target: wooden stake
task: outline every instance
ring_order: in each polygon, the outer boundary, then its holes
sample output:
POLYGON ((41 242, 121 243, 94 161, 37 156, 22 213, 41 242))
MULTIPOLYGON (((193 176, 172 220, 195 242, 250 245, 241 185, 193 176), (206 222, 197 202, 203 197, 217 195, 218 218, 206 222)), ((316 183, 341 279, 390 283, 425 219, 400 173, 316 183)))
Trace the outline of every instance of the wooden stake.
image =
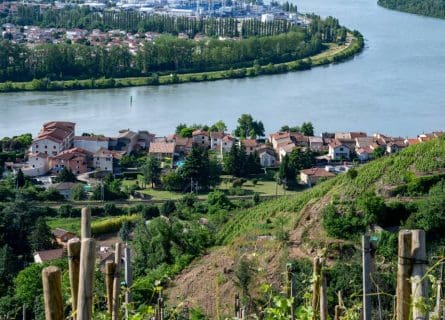
POLYGON ((76 314, 78 297, 79 277, 80 254, 81 248, 81 243, 78 238, 74 238, 69 240, 67 245, 68 251, 68 257, 69 275, 71 292, 72 314, 72 318, 76 320, 76 314))
POLYGON ((116 243, 115 248, 115 268, 113 284, 113 289, 112 310, 112 320, 118 320, 119 318, 119 311, 120 305, 119 301, 120 293, 120 277, 121 255, 121 247, 120 243, 116 243))
POLYGON ((321 262, 319 257, 315 257, 317 258, 314 258, 313 269, 313 278, 314 276, 313 285, 312 303, 313 315, 313 319, 315 320, 318 318, 319 310, 320 295, 321 275, 321 262))
POLYGON ((129 305, 132 301, 132 294, 131 290, 132 284, 132 279, 131 258, 131 252, 130 248, 127 243, 124 250, 125 266, 125 280, 126 286, 125 297, 126 309, 125 307, 126 315, 126 319, 130 318, 129 317, 129 305))
POLYGON ((424 307, 421 306, 426 303, 427 295, 427 283, 423 278, 425 274, 426 270, 426 249, 425 232, 422 230, 411 230, 412 236, 411 255, 413 259, 411 289, 413 304, 412 302, 413 319, 418 320, 427 320, 427 314, 424 307))
POLYGON ((235 318, 238 319, 240 318, 240 300, 239 295, 237 292, 235 295, 235 302, 234 306, 235 310, 235 318))
POLYGON ((363 320, 371 320, 371 295, 370 297, 371 289, 371 281, 370 277, 371 269, 371 264, 370 241, 370 237, 365 234, 362 238, 362 270, 363 292, 363 320))
POLYGON ((412 269, 411 250, 411 245, 412 235, 410 231, 406 230, 402 230, 399 232, 398 243, 398 259, 397 282, 397 290, 396 295, 397 299, 396 310, 396 320, 408 320, 410 312, 410 301, 411 289, 410 278, 412 269))
POLYGON ((322 270, 320 274, 321 279, 320 280, 320 320, 326 320, 328 319, 327 300, 327 281, 326 276, 324 271, 322 270))
POLYGON ((106 284, 107 304, 107 308, 108 312, 111 316, 112 313, 113 297, 113 285, 115 270, 115 265, 114 261, 108 260, 105 264, 105 280, 106 284))
POLYGON ((77 320, 92 320, 92 311, 93 289, 94 273, 95 261, 96 245, 94 239, 87 238, 81 240, 81 255, 80 260, 79 283, 78 299, 77 310, 77 320))
POLYGON ((286 270, 287 268, 288 296, 291 300, 292 298, 291 311, 291 320, 295 320, 295 303, 296 287, 295 282, 294 269, 292 265, 287 263, 286 270))
POLYGON ((59 268, 53 266, 49 266, 42 270, 42 280, 44 297, 45 307, 45 320, 64 320, 62 293, 61 288, 61 272, 59 268))
POLYGON ((82 208, 81 217, 81 239, 91 238, 91 209, 89 208, 82 208))

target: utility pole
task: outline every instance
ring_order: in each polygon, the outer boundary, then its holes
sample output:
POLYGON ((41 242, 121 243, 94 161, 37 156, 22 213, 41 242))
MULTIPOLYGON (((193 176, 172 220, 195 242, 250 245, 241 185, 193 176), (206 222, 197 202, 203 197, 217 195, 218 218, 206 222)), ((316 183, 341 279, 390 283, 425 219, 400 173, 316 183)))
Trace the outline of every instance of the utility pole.
POLYGON ((371 265, 370 242, 370 238, 367 234, 362 237, 362 265, 363 263, 362 269, 363 291, 363 320, 371 320, 371 295, 370 297, 371 289, 371 283, 370 279, 371 265))

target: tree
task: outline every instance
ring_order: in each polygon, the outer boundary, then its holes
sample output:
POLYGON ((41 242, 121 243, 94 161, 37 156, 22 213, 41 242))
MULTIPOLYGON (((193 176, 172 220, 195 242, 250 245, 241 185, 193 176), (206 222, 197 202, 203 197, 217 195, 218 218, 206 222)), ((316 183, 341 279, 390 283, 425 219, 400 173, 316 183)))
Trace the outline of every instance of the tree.
POLYGON ((64 167, 59 173, 56 179, 58 183, 59 182, 75 182, 77 181, 76 177, 70 168, 64 167))
POLYGON ((128 242, 128 241, 130 238, 131 229, 131 225, 129 221, 124 221, 118 233, 119 236, 123 242, 128 242))
POLYGON ((24 175, 21 169, 19 169, 17 173, 15 181, 16 185, 17 188, 21 188, 25 186, 25 184, 26 180, 24 175))
POLYGON ((77 201, 81 201, 86 199, 87 197, 87 196, 84 189, 84 185, 80 183, 76 183, 71 190, 71 192, 70 196, 72 200, 77 201))
POLYGON ((6 292, 8 288, 12 283, 12 281, 19 269, 19 262, 16 255, 15 255, 10 247, 6 244, 0 248, 0 288, 2 292, 6 292))
POLYGON ((176 211, 176 207, 175 202, 171 200, 167 200, 162 204, 161 211, 164 216, 168 216, 175 211, 176 211))
POLYGON ((249 114, 242 114, 240 118, 238 120, 238 125, 234 132, 235 136, 244 139, 248 138, 255 139, 255 138, 264 136, 264 126, 262 122, 260 121, 254 121, 252 116, 249 114))
POLYGON ((162 176, 161 179, 162 185, 165 190, 170 191, 183 191, 186 182, 181 174, 173 171, 162 176))
POLYGON ((187 125, 183 123, 179 123, 181 124, 177 125, 175 132, 176 134, 180 134, 182 130, 183 129, 187 128, 187 125))
POLYGON ((225 123, 221 120, 220 120, 214 124, 210 127, 210 131, 213 132, 225 132, 227 129, 227 127, 225 123))
POLYGON ((52 242, 52 234, 50 229, 43 217, 39 217, 36 222, 34 228, 29 237, 30 246, 33 252, 50 249, 53 247, 52 242))
POLYGON ((186 127, 184 129, 183 127, 179 133, 179 136, 185 138, 193 137, 192 136, 192 134, 195 129, 191 127, 190 128, 186 127))
POLYGON ((161 173, 161 168, 159 159, 156 158, 152 156, 149 156, 146 161, 146 162, 141 168, 145 183, 151 183, 151 187, 154 188, 154 185, 159 182, 159 180, 161 173))
POLYGON ((210 162, 208 153, 207 149, 194 145, 189 155, 186 159, 184 165, 179 169, 185 181, 190 181, 196 184, 200 188, 207 189, 210 183, 210 162))
POLYGON ((300 131, 306 136, 313 136, 314 134, 314 128, 311 122, 303 122, 303 123, 300 128, 300 131))
POLYGON ((383 147, 379 146, 380 147, 375 148, 372 153, 372 158, 375 159, 382 157, 385 153, 385 149, 383 147))

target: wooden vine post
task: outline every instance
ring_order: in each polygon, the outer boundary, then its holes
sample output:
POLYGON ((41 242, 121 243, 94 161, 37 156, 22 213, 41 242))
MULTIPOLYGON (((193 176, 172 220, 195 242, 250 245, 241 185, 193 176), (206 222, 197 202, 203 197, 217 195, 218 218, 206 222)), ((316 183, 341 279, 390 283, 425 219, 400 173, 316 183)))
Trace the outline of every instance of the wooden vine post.
POLYGON ((313 287, 312 300, 313 320, 317 320, 319 313, 320 294, 321 280, 321 261, 319 257, 315 257, 317 258, 314 258, 313 269, 313 287))
POLYGON ((291 300, 291 320, 295 320, 295 299, 296 291, 295 276, 295 272, 294 268, 292 264, 287 264, 286 266, 287 276, 288 296, 291 300))
POLYGON ((131 250, 128 244, 125 247, 124 251, 125 265, 124 270, 125 268, 125 283, 126 287, 125 296, 125 302, 126 306, 125 311, 126 312, 125 317, 127 320, 129 317, 129 305, 132 301, 132 294, 131 290, 132 284, 132 278, 131 257, 131 250))
POLYGON ((362 237, 362 270, 363 292, 363 320, 371 320, 371 281, 370 277, 371 269, 371 255, 370 238, 367 234, 362 237))
POLYGON ((69 240, 67 245, 68 251, 68 258, 69 274, 71 294, 72 312, 72 318, 76 320, 76 314, 78 297, 79 279, 80 254, 81 248, 81 243, 78 238, 74 238, 69 240))
POLYGON ((235 295, 235 301, 234 305, 235 313, 235 318, 238 319, 241 317, 240 312, 241 307, 239 294, 237 292, 235 295))
POLYGON ((397 286, 396 297, 397 301, 396 306, 396 320, 409 320, 410 312, 410 305, 411 287, 410 280, 412 268, 411 251, 412 235, 409 230, 400 230, 398 238, 398 259, 397 282, 397 286))
POLYGON ((95 262, 96 246, 95 240, 90 238, 85 238, 87 239, 82 239, 81 246, 80 268, 79 275, 79 289, 78 293, 77 316, 77 320, 91 320, 92 316, 93 287, 95 262))
POLYGON ((61 286, 61 272, 59 268, 53 266, 49 266, 42 270, 42 279, 43 289, 45 308, 45 320, 64 320, 63 306, 63 302, 61 286))
POLYGON ((107 310, 110 315, 112 314, 113 298, 113 284, 115 272, 115 262, 110 260, 107 260, 105 264, 105 276, 107 300, 107 310))
POLYGON ((412 309, 413 319, 418 320, 426 320, 428 317, 425 306, 427 295, 427 284, 424 278, 427 263, 426 248, 425 231, 421 230, 411 230, 412 238, 412 242, 411 249, 413 265, 412 270, 411 284, 412 288, 412 309))
POLYGON ((328 318, 327 294, 327 281, 325 273, 322 269, 320 275, 320 320, 327 320, 328 318))
POLYGON ((120 304, 119 300, 120 292, 120 277, 121 255, 121 248, 122 248, 120 243, 116 243, 115 248, 115 269, 113 283, 113 288, 112 309, 112 320, 118 320, 119 318, 119 312, 120 304))
POLYGON ((82 208, 81 215, 81 239, 91 238, 92 234, 91 233, 91 209, 89 208, 82 208))
POLYGON ((343 301, 341 291, 338 291, 337 295, 338 297, 338 304, 336 305, 334 310, 335 312, 334 316, 334 320, 340 320, 341 318, 344 314, 344 310, 345 310, 343 301))

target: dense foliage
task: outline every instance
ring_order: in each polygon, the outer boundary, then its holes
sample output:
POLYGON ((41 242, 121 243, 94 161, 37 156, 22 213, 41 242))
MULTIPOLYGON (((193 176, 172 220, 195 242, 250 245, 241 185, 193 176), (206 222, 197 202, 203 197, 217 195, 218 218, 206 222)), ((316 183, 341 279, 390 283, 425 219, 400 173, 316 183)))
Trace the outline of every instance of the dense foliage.
POLYGON ((406 12, 428 16, 439 18, 445 18, 445 0, 379 0, 378 3, 380 5, 387 8, 406 12))

